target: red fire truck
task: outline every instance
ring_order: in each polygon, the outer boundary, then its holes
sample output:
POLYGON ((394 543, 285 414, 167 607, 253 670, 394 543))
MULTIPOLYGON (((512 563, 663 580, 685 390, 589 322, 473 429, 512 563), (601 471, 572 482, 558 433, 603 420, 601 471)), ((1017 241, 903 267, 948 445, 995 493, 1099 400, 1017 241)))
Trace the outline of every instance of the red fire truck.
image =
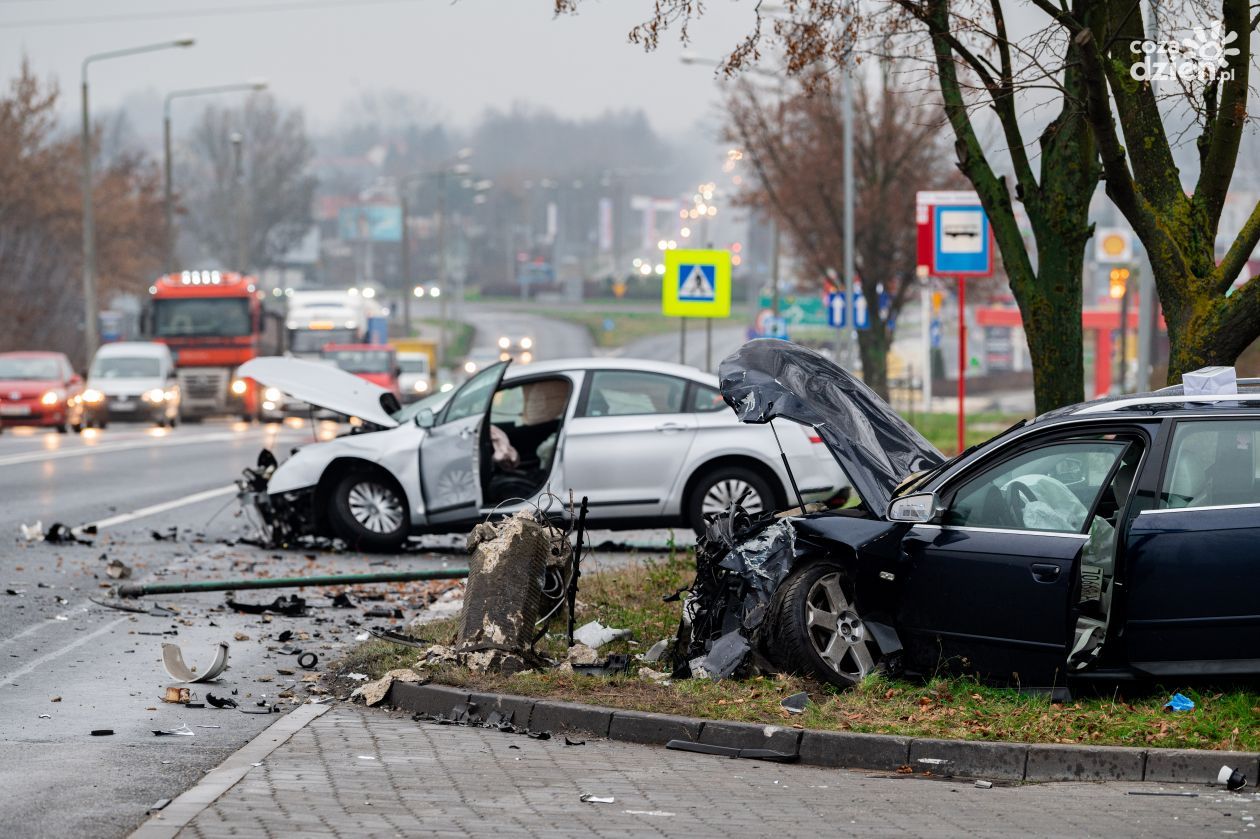
POLYGON ((255 278, 237 273, 214 271, 186 271, 159 277, 150 288, 150 300, 145 319, 146 332, 153 340, 167 344, 175 357, 177 378, 181 391, 181 419, 198 420, 208 415, 233 414, 249 420, 257 417, 261 400, 254 381, 235 378, 236 367, 257 356, 276 355, 283 353, 284 327, 283 315, 266 307, 263 293, 257 290, 255 278))

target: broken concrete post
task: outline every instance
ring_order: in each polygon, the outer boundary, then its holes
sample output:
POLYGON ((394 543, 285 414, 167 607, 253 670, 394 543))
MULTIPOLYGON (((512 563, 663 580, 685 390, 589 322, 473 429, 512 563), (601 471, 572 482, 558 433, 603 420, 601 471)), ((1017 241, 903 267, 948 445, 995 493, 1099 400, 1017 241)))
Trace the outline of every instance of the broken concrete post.
POLYGON ((527 512, 521 512, 499 523, 477 525, 468 536, 468 548, 472 554, 455 650, 464 664, 472 669, 512 673, 531 668, 536 656, 529 651, 542 601, 542 585, 552 545, 548 530, 527 512))

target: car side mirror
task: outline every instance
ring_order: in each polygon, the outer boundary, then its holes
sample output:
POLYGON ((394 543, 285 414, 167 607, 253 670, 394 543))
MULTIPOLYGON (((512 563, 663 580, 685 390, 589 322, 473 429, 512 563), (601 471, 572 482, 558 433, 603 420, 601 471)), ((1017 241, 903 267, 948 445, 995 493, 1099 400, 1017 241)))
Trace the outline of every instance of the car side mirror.
POLYGON ((432 427, 435 422, 435 414, 430 408, 423 408, 416 415, 414 421, 418 427, 427 429, 432 427))
POLYGON ((891 521, 913 523, 932 523, 940 511, 940 503, 935 493, 917 493, 897 498, 890 503, 886 517, 891 521))

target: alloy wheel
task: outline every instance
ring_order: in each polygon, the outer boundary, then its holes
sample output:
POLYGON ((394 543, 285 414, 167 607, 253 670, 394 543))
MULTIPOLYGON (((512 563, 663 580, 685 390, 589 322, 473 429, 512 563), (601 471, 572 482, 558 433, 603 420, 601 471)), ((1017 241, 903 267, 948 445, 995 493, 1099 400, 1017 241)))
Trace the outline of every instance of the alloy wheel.
POLYGON ((842 676, 857 682, 874 670, 875 662, 866 628, 860 618, 850 605, 841 587, 839 573, 830 573, 818 579, 811 588, 806 599, 805 620, 810 640, 815 651, 827 666, 842 676))
POLYGON ((702 500, 701 510, 704 515, 726 512, 734 502, 750 514, 763 512, 764 502, 758 490, 749 483, 739 478, 725 478, 714 483, 708 490, 702 500))
POLYGON ((385 534, 392 533, 399 528, 403 520, 402 504, 394 491, 381 484, 370 480, 365 480, 356 484, 349 490, 347 498, 349 510, 355 521, 365 528, 375 533, 385 534))

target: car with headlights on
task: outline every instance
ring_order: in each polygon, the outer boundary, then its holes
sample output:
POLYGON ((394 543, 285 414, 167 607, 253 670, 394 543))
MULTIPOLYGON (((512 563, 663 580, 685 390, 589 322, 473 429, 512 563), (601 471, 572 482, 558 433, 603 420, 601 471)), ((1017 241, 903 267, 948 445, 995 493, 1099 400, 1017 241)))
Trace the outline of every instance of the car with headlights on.
POLYGON ((848 484, 843 472, 816 434, 791 423, 781 428, 741 425, 723 403, 715 377, 692 368, 655 361, 603 358, 546 361, 518 367, 499 361, 475 372, 458 388, 401 408, 392 392, 351 375, 292 358, 259 358, 242 365, 241 374, 296 398, 357 419, 356 431, 332 440, 301 446, 265 476, 266 486, 253 492, 264 521, 279 535, 337 535, 359 550, 394 550, 411 534, 459 531, 488 516, 544 503, 548 493, 588 499, 591 526, 618 528, 674 526, 703 527, 704 517, 738 502, 753 510, 780 509, 793 499, 840 503, 848 484))
POLYGON ((691 636, 681 657, 724 672, 735 658, 725 652, 758 649, 781 669, 810 674, 844 687, 878 671, 930 674, 955 669, 999 684, 1053 690, 1079 680, 1119 681, 1260 675, 1260 561, 1260 379, 1208 387, 1220 370, 1187 372, 1181 386, 1067 406, 1017 424, 988 441, 947 459, 858 379, 805 347, 765 339, 750 342, 720 365, 720 389, 725 402, 746 424, 791 420, 817 433, 845 469, 861 501, 856 507, 773 518, 733 508, 710 521, 698 553, 698 587, 689 599, 691 636), (727 573, 741 577, 757 595, 732 600, 727 573))
POLYGON ((82 400, 83 380, 74 370, 66 355, 58 352, 28 351, 0 353, 0 429, 9 426, 28 426, 51 427, 62 433, 81 430, 83 421, 83 405, 82 400))
POLYGON ((105 428, 110 420, 152 422, 160 426, 175 427, 179 418, 181 390, 178 382, 172 353, 165 344, 154 342, 116 342, 103 345, 98 350, 89 369, 88 381, 82 397, 85 409, 84 424, 105 428))

